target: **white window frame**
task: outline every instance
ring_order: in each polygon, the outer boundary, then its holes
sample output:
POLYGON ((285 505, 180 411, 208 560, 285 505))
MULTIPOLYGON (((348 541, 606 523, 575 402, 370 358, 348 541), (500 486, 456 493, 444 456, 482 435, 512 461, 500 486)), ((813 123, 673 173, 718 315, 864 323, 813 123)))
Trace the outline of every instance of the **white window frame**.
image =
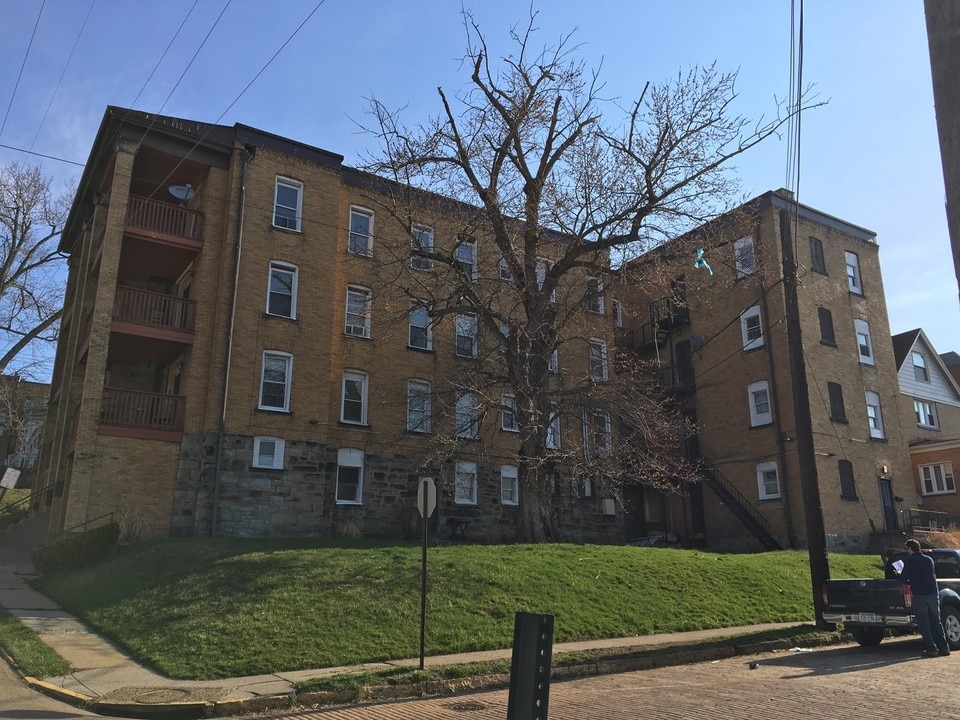
POLYGON ((758 499, 762 500, 779 499, 782 495, 778 466, 776 461, 769 461, 757 464, 756 469, 758 488, 758 499), (768 487, 768 475, 772 470, 776 484, 776 491, 772 493, 768 487))
POLYGON ((519 500, 518 467, 510 465, 501 465, 500 469, 501 487, 501 504, 508 506, 518 506, 519 500))
POLYGON ((936 407, 936 403, 931 401, 914 398, 913 402, 914 406, 915 418, 919 427, 934 429, 939 429, 938 419, 936 407))
POLYGON ((744 352, 762 347, 765 343, 761 309, 759 305, 755 305, 741 313, 740 318, 743 347, 744 352), (752 320, 755 320, 755 327, 751 326, 752 320))
POLYGON ((619 300, 613 300, 611 302, 614 327, 619 329, 623 327, 622 304, 619 300))
POLYGON ((916 351, 911 351, 911 357, 914 373, 914 379, 918 382, 931 383, 929 368, 924 354, 916 351))
POLYGON ((480 412, 477 402, 477 394, 472 392, 457 393, 455 404, 455 433, 458 438, 475 439, 479 437, 480 423, 480 412))
POLYGON ((516 415, 516 397, 511 394, 501 394, 501 429, 506 432, 518 433, 520 430, 516 415))
POLYGON ((304 187, 302 182, 278 175, 275 181, 275 196, 273 210, 273 226, 280 228, 297 232, 301 231, 303 192, 304 187), (279 194, 281 186, 295 190, 297 194, 297 206, 279 205, 279 194), (285 215, 280 215, 277 210, 281 209, 294 212, 294 217, 290 218, 285 215))
POLYGON ((865 320, 855 318, 854 323, 860 364, 875 365, 874 352, 869 325, 865 320))
POLYGON ((598 338, 590 338, 588 346, 588 365, 590 378, 595 381, 606 381, 608 378, 607 363, 607 346, 605 340, 598 338))
POLYGON ((613 452, 612 423, 610 413, 601 408, 586 409, 583 423, 584 435, 585 461, 589 462, 594 458, 604 458, 612 456, 613 452), (597 442, 598 437, 602 439, 602 443, 597 442))
POLYGON ((554 348, 552 352, 548 361, 548 373, 553 374, 559 374, 560 370, 559 357, 559 353, 557 348, 554 348))
POLYGON ((751 427, 757 427, 772 424, 773 420, 772 415, 772 403, 768 381, 764 380, 753 383, 748 386, 748 398, 750 417, 750 423, 751 427), (761 392, 765 394, 766 411, 761 411, 758 402, 758 396, 761 392))
POLYGON ((429 311, 426 307, 417 304, 413 304, 410 311, 408 323, 408 347, 423 350, 432 350, 432 323, 430 317, 429 311), (412 330, 415 328, 424 330, 425 345, 415 345, 412 341, 412 330), (414 323, 415 315, 422 314, 425 324, 419 325, 414 323))
POLYGON ((456 505, 477 505, 477 463, 470 461, 456 461, 454 471, 454 495, 453 500, 456 505))
POLYGON ((734 263, 736 272, 736 278, 740 279, 754 274, 756 270, 756 255, 753 236, 745 236, 733 242, 734 263))
POLYGON ((455 353, 457 357, 476 359, 478 354, 477 332, 478 326, 477 317, 474 315, 468 315, 456 315, 455 320, 455 353), (461 352, 461 337, 470 342, 470 350, 469 354, 461 352))
POLYGON ((297 311, 298 281, 298 266, 280 261, 271 261, 269 265, 266 311, 268 315, 292 319, 296 319, 297 311), (284 293, 277 292, 273 290, 274 272, 286 274, 290 276, 290 310, 289 314, 278 313, 271 310, 271 298, 275 296, 284 297, 284 293))
POLYGON ((918 465, 918 471, 921 487, 921 491, 924 496, 951 494, 956 494, 956 485, 951 462, 918 465))
POLYGON ((859 258, 857 254, 849 251, 845 251, 845 269, 848 285, 848 290, 853 293, 863 296, 863 288, 862 277, 859 262, 859 258))
POLYGON ((358 449, 346 448, 340 448, 338 452, 337 480, 335 501, 337 505, 362 505, 364 470, 364 452, 358 449), (341 470, 347 468, 357 470, 357 479, 356 492, 352 498, 341 498, 341 470))
MULTIPOLYGON (((258 409, 267 411, 289 412, 292 378, 293 356, 289 353, 272 350, 262 352, 261 379, 258 400, 258 409), (267 382, 267 368, 268 362, 282 362, 284 375, 283 384, 283 405, 267 405, 263 403, 264 393, 264 386, 267 382)), ((269 382, 277 384, 277 380, 270 380, 269 382)))
POLYGON ((434 231, 431 227, 422 225, 414 225, 411 230, 411 267, 420 270, 431 270, 433 267, 433 259, 414 254, 417 250, 424 252, 432 253, 434 249, 434 231))
POLYGON ((429 381, 417 378, 408 381, 407 390, 407 415, 406 426, 408 431, 420 433, 430 433, 432 429, 432 386, 429 381))
POLYGON ((505 255, 501 255, 498 263, 499 277, 501 281, 508 282, 513 282, 513 276, 510 270, 509 264, 505 255))
POLYGON ((476 283, 478 276, 478 248, 476 239, 471 237, 465 237, 460 239, 456 249, 456 258, 459 265, 464 271, 468 278, 472 283, 476 283), (468 253, 469 257, 465 259, 463 255, 464 252, 468 253), (469 265, 469 273, 467 270, 466 265, 469 265))
POLYGON ((588 299, 587 304, 587 311, 594 314, 604 315, 604 307, 603 286, 602 279, 598 277, 588 276, 586 279, 588 299))
POLYGON ((353 285, 348 285, 346 294, 344 334, 349 336, 367 339, 371 338, 371 322, 372 292, 369 288, 353 285), (356 305, 358 298, 362 298, 363 311, 359 313, 350 308, 356 305), (358 320, 363 324, 356 324, 358 320))
POLYGON ((356 255, 368 257, 372 256, 373 252, 375 214, 373 210, 360 206, 351 206, 350 210, 348 234, 348 252, 356 255), (354 217, 367 219, 367 230, 355 229, 354 222, 354 217), (363 251, 357 249, 362 241, 363 251), (355 244, 355 236, 358 242, 355 244))
POLYGON ((878 439, 885 439, 885 434, 879 393, 871 391, 865 391, 865 398, 867 413, 868 424, 871 438, 878 439))
POLYGON ((285 443, 282 438, 267 436, 256 436, 254 439, 253 450, 252 467, 267 469, 283 469, 284 465, 284 449, 285 443), (272 462, 264 462, 265 457, 262 451, 264 446, 273 443, 272 462))
MULTIPOLYGON (((368 425, 368 393, 369 377, 367 373, 354 370, 344 370, 342 378, 341 407, 340 414, 340 422, 346 424, 364 426, 368 425), (347 419, 347 412, 348 400, 347 393, 348 384, 359 384, 360 390, 360 419, 347 419)), ((357 400, 350 399, 351 405, 355 405, 357 400)))
POLYGON ((545 443, 546 448, 552 450, 561 450, 561 422, 558 403, 552 402, 550 408, 546 424, 545 443))

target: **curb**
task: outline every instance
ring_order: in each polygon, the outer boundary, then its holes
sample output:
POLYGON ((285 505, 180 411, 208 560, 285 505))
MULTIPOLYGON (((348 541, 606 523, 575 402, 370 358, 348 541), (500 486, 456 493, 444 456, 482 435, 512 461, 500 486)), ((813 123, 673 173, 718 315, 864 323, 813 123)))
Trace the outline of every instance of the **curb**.
POLYGON ((92 696, 88 695, 57 686, 40 679, 29 676, 22 675, 23 680, 33 689, 37 691, 61 701, 82 709, 87 707, 88 704, 96 699, 92 696))

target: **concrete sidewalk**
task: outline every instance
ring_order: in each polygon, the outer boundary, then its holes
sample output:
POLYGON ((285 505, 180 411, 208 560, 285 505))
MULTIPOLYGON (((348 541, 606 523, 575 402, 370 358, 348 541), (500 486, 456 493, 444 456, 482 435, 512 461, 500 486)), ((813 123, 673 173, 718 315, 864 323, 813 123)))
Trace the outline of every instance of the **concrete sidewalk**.
MULTIPOLYGON (((143 666, 107 640, 94 633, 79 620, 58 607, 53 601, 29 587, 29 582, 35 575, 29 556, 29 538, 12 535, 19 527, 0 533, 0 605, 22 621, 69 663, 74 671, 64 677, 24 678, 35 689, 92 711, 115 716, 144 717, 202 717, 287 708, 295 682, 342 673, 353 673, 399 666, 419 666, 419 658, 355 666, 296 671, 210 681, 188 681, 169 679, 143 666)), ((674 648, 659 664, 676 664, 739 654, 734 646, 696 653, 695 645, 764 630, 793 626, 800 623, 783 623, 680 633, 555 644, 554 653, 607 649, 625 651, 631 649, 674 648)), ((424 664, 429 667, 511 658, 511 649, 428 657, 424 664)), ((648 659, 648 668, 658 664, 648 659)))

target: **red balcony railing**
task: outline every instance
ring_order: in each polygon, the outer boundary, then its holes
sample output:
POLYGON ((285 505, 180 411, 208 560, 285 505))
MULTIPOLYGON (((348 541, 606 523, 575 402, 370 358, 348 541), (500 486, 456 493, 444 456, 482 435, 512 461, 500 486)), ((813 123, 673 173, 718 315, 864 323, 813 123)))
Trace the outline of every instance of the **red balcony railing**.
POLYGON ((195 312, 195 302, 165 294, 147 291, 122 286, 117 288, 113 319, 119 321, 165 329, 178 330, 191 333, 194 331, 195 312))
POLYGON ((114 426, 152 430, 179 432, 183 430, 186 397, 180 396, 105 388, 103 394, 101 424, 114 426))
POLYGON ((198 241, 202 241, 203 213, 168 203, 139 197, 131 196, 128 203, 126 223, 129 226, 172 236, 186 238, 198 241))

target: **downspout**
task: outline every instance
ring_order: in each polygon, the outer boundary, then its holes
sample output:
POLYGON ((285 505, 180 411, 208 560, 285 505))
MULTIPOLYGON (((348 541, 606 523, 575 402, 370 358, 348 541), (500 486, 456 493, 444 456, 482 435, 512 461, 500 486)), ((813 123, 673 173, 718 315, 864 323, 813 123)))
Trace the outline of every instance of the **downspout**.
POLYGON ((218 528, 219 503, 226 415, 232 351, 232 340, 234 331, 239 281, 239 274, 245 206, 245 194, 248 166, 255 153, 255 149, 245 144, 242 159, 238 201, 239 207, 233 269, 233 282, 228 326, 226 335, 224 353, 224 371, 221 392, 221 410, 218 426, 217 447, 210 532, 211 537, 216 537, 218 528))

